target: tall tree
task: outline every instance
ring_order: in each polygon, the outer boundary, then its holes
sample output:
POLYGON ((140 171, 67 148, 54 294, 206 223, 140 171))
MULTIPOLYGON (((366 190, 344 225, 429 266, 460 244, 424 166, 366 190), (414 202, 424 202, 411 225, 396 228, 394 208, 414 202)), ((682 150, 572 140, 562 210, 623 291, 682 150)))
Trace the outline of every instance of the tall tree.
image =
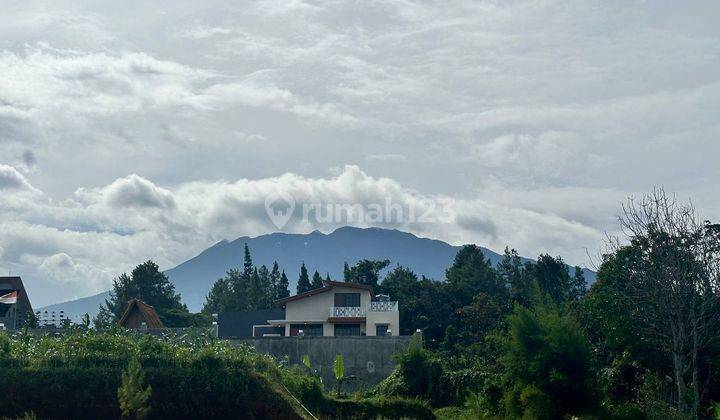
POLYGON ((297 285, 297 292, 298 294, 306 292, 312 290, 312 286, 309 278, 307 269, 303 261, 301 266, 300 271, 299 279, 297 285))
POLYGON ((313 289, 317 289, 323 287, 323 280, 321 276, 317 270, 316 270, 313 275, 311 284, 312 288, 313 289))
POLYGON ((389 260, 372 260, 364 259, 359 261, 350 268, 345 262, 344 271, 345 281, 347 282, 373 286, 374 287, 378 285, 380 271, 381 271, 389 266, 390 262, 389 260))
POLYGON ((260 293, 261 298, 258 303, 258 308, 263 309, 270 308, 274 300, 274 292, 271 285, 270 271, 268 269, 264 264, 258 270, 258 277, 260 293))
POLYGON ((465 245, 457 254, 452 265, 446 272, 447 284, 452 293, 452 298, 456 303, 456 307, 464 306, 470 303, 475 295, 482 292, 494 297, 496 301, 504 303, 506 291, 505 287, 499 279, 489 259, 485 258, 480 248, 475 245, 465 245))
POLYGON ((496 268, 499 280, 509 292, 508 301, 510 310, 516 302, 524 306, 529 306, 529 288, 530 282, 528 276, 525 275, 524 268, 521 258, 516 250, 506 246, 502 260, 498 264, 496 268))
POLYGON ((696 417, 709 373, 704 360, 706 350, 718 340, 717 332, 720 325, 720 226, 701 221, 692 205, 679 203, 660 188, 638 200, 631 199, 623 207, 620 222, 630 244, 638 250, 640 258, 634 261, 628 273, 630 294, 633 300, 634 317, 653 340, 656 346, 669 352, 672 357, 675 385, 677 389, 678 411, 690 417, 696 417))
POLYGON ((228 311, 233 304, 232 298, 233 294, 230 282, 226 276, 217 280, 212 286, 210 291, 206 297, 206 300, 202 309, 202 313, 209 315, 228 311))
POLYGON ((274 261, 272 268, 269 275, 270 290, 271 298, 271 303, 278 299, 280 299, 280 295, 279 290, 280 286, 281 276, 280 270, 277 261, 274 261))
POLYGON ((171 327, 180 327, 189 325, 191 321, 191 316, 186 306, 181 302, 181 298, 165 274, 160 271, 158 265, 152 261, 148 261, 134 268, 129 276, 124 273, 113 280, 113 288, 110 294, 110 298, 105 300, 104 307, 112 316, 113 321, 119 320, 123 314, 129 301, 134 298, 140 299, 155 308, 164 325, 171 327))
POLYGON ((281 274, 280 282, 278 283, 278 287, 276 293, 277 299, 282 299, 286 297, 290 296, 289 284, 289 280, 284 270, 283 270, 281 274))
POLYGON ((571 280, 568 268, 561 257, 555 257, 545 254, 541 254, 535 263, 526 264, 526 270, 539 285, 542 292, 550 295, 555 302, 560 303, 567 301, 570 297, 570 286, 571 280))

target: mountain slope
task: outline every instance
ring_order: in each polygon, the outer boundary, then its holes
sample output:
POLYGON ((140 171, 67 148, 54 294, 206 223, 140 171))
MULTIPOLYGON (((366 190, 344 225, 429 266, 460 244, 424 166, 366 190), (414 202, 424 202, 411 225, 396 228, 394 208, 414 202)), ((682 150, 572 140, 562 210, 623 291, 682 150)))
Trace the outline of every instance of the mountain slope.
MULTIPOLYGON (((207 249, 195 257, 165 272, 173 283, 191 311, 199 311, 212 284, 230 269, 241 267, 243 262, 244 243, 249 245, 255 266, 270 265, 276 260, 290 279, 290 290, 294 293, 300 265, 304 261, 311 275, 317 269, 324 277, 327 272, 334 279, 342 279, 344 262, 352 264, 361 259, 390 259, 391 268, 398 264, 411 268, 418 275, 440 280, 444 278, 445 269, 450 266, 459 248, 441 241, 418 237, 409 233, 388 229, 343 227, 329 234, 324 234, 317 231, 307 234, 274 233, 253 238, 241 237, 231 242, 223 241, 207 249)), ((98 305, 108 294, 103 294, 50 306, 56 310, 62 309, 72 316, 78 316, 86 312, 94 314, 98 305)), ((503 257, 490 250, 481 248, 494 265, 503 257)), ((594 280, 594 273, 586 269, 586 277, 590 283, 594 280)))

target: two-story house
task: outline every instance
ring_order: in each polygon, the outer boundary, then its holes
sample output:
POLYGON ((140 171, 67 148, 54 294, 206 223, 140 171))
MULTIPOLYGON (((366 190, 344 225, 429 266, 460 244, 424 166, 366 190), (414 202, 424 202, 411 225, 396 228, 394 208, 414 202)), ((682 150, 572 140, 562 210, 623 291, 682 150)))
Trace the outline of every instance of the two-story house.
POLYGON ((296 336, 301 335, 306 336, 399 336, 399 321, 398 302, 383 300, 372 300, 373 290, 371 286, 333 281, 323 281, 323 287, 280 300, 276 303, 285 309, 285 319, 268 320, 266 325, 254 325, 253 336, 273 335, 296 336))

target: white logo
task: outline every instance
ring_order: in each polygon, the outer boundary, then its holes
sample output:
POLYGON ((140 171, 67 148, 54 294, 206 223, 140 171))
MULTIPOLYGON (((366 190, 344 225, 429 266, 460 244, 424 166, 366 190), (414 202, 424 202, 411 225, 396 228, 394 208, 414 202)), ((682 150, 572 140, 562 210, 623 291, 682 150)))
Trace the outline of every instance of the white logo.
POLYGON ((278 229, 282 229, 289 221, 292 217, 295 207, 295 201, 293 196, 286 192, 282 191, 270 194, 266 197, 265 204, 266 212, 273 223, 278 229))

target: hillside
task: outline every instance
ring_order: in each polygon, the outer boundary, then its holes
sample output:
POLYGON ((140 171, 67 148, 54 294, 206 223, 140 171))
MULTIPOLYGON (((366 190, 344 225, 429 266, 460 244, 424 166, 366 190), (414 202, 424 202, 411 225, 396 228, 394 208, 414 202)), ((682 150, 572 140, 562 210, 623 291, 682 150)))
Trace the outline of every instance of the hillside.
MULTIPOLYGON (((441 241, 418 237, 409 233, 389 229, 343 227, 329 234, 316 231, 306 234, 273 233, 252 238, 241 237, 233 241, 222 241, 204 251, 197 256, 165 272, 174 284, 191 311, 199 311, 212 284, 228 270, 242 266, 244 243, 249 245, 255 265, 259 266, 264 264, 270 266, 276 259, 291 281, 290 288, 294 291, 300 265, 304 261, 311 275, 317 269, 324 277, 327 272, 334 279, 342 279, 343 262, 353 263, 361 259, 390 259, 392 268, 397 264, 409 267, 419 275, 439 280, 444 279, 445 269, 449 266, 460 247, 451 245, 441 241)), ((41 310, 64 310, 70 317, 78 317, 86 312, 93 314, 97 311, 97 307, 107 296, 107 292, 85 298, 48 306, 41 310)), ((499 254, 483 247, 484 254, 495 264, 503 257, 499 254)), ((595 274, 587 269, 585 273, 588 282, 594 281, 595 274)))

